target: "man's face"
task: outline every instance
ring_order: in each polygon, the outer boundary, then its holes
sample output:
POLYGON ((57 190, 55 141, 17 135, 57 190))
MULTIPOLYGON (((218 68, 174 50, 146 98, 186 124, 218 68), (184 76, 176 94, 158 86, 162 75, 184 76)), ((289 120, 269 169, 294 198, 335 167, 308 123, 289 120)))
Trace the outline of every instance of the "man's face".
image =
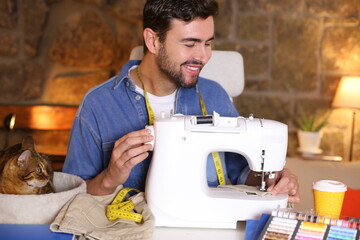
POLYGON ((205 64, 207 63, 211 56, 211 50, 212 48, 211 43, 214 38, 214 22, 213 17, 208 17, 206 20, 198 18, 189 23, 178 20, 173 20, 171 29, 168 31, 165 42, 160 44, 159 53, 158 52, 157 62, 161 71, 172 81, 178 85, 184 87, 192 87, 196 85, 200 71, 205 64))

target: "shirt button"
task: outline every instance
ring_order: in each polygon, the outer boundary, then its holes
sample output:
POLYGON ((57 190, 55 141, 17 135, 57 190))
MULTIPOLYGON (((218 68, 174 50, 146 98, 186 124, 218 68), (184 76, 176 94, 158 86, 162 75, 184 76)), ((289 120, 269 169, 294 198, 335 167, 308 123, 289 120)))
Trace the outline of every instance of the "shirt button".
POLYGON ((141 98, 141 96, 140 95, 136 95, 135 98, 136 100, 140 100, 141 98))
POLYGON ((127 80, 126 85, 128 88, 130 84, 127 80))

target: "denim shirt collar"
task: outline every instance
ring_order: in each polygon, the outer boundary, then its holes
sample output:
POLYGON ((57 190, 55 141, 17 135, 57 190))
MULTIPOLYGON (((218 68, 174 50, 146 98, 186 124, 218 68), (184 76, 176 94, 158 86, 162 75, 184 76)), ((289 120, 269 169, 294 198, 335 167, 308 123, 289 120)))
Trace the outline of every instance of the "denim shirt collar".
POLYGON ((129 71, 136 66, 140 65, 141 61, 142 60, 130 60, 125 64, 117 76, 115 82, 114 80, 114 84, 113 88, 114 90, 118 88, 122 82, 126 80, 127 79, 130 85, 131 86, 129 86, 132 91, 135 91, 135 85, 134 83, 129 76, 129 71))

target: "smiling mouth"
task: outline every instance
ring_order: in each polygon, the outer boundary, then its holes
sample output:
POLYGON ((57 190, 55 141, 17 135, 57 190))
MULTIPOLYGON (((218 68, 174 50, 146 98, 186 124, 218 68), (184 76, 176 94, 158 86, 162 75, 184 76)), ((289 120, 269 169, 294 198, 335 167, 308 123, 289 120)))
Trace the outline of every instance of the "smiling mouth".
POLYGON ((187 72, 189 72, 191 74, 199 74, 203 66, 203 65, 198 63, 194 64, 193 62, 192 64, 186 63, 188 64, 183 64, 183 65, 187 72))
POLYGON ((185 69, 186 68, 193 71, 198 71, 202 68, 199 67, 196 67, 185 65, 185 69))

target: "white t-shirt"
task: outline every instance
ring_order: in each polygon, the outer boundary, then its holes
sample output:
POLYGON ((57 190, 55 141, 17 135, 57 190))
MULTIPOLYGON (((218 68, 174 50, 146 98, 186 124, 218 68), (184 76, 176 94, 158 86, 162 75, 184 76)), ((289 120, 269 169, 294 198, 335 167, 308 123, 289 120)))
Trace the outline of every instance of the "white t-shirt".
MULTIPOLYGON (((160 117, 162 113, 164 113, 168 116, 172 113, 174 112, 174 106, 176 93, 176 89, 174 92, 169 95, 165 96, 161 96, 161 97, 150 94, 152 93, 147 92, 148 99, 155 116, 155 120, 156 119, 160 117)), ((136 86, 136 91, 143 95, 144 95, 144 91, 140 87, 136 86)))

